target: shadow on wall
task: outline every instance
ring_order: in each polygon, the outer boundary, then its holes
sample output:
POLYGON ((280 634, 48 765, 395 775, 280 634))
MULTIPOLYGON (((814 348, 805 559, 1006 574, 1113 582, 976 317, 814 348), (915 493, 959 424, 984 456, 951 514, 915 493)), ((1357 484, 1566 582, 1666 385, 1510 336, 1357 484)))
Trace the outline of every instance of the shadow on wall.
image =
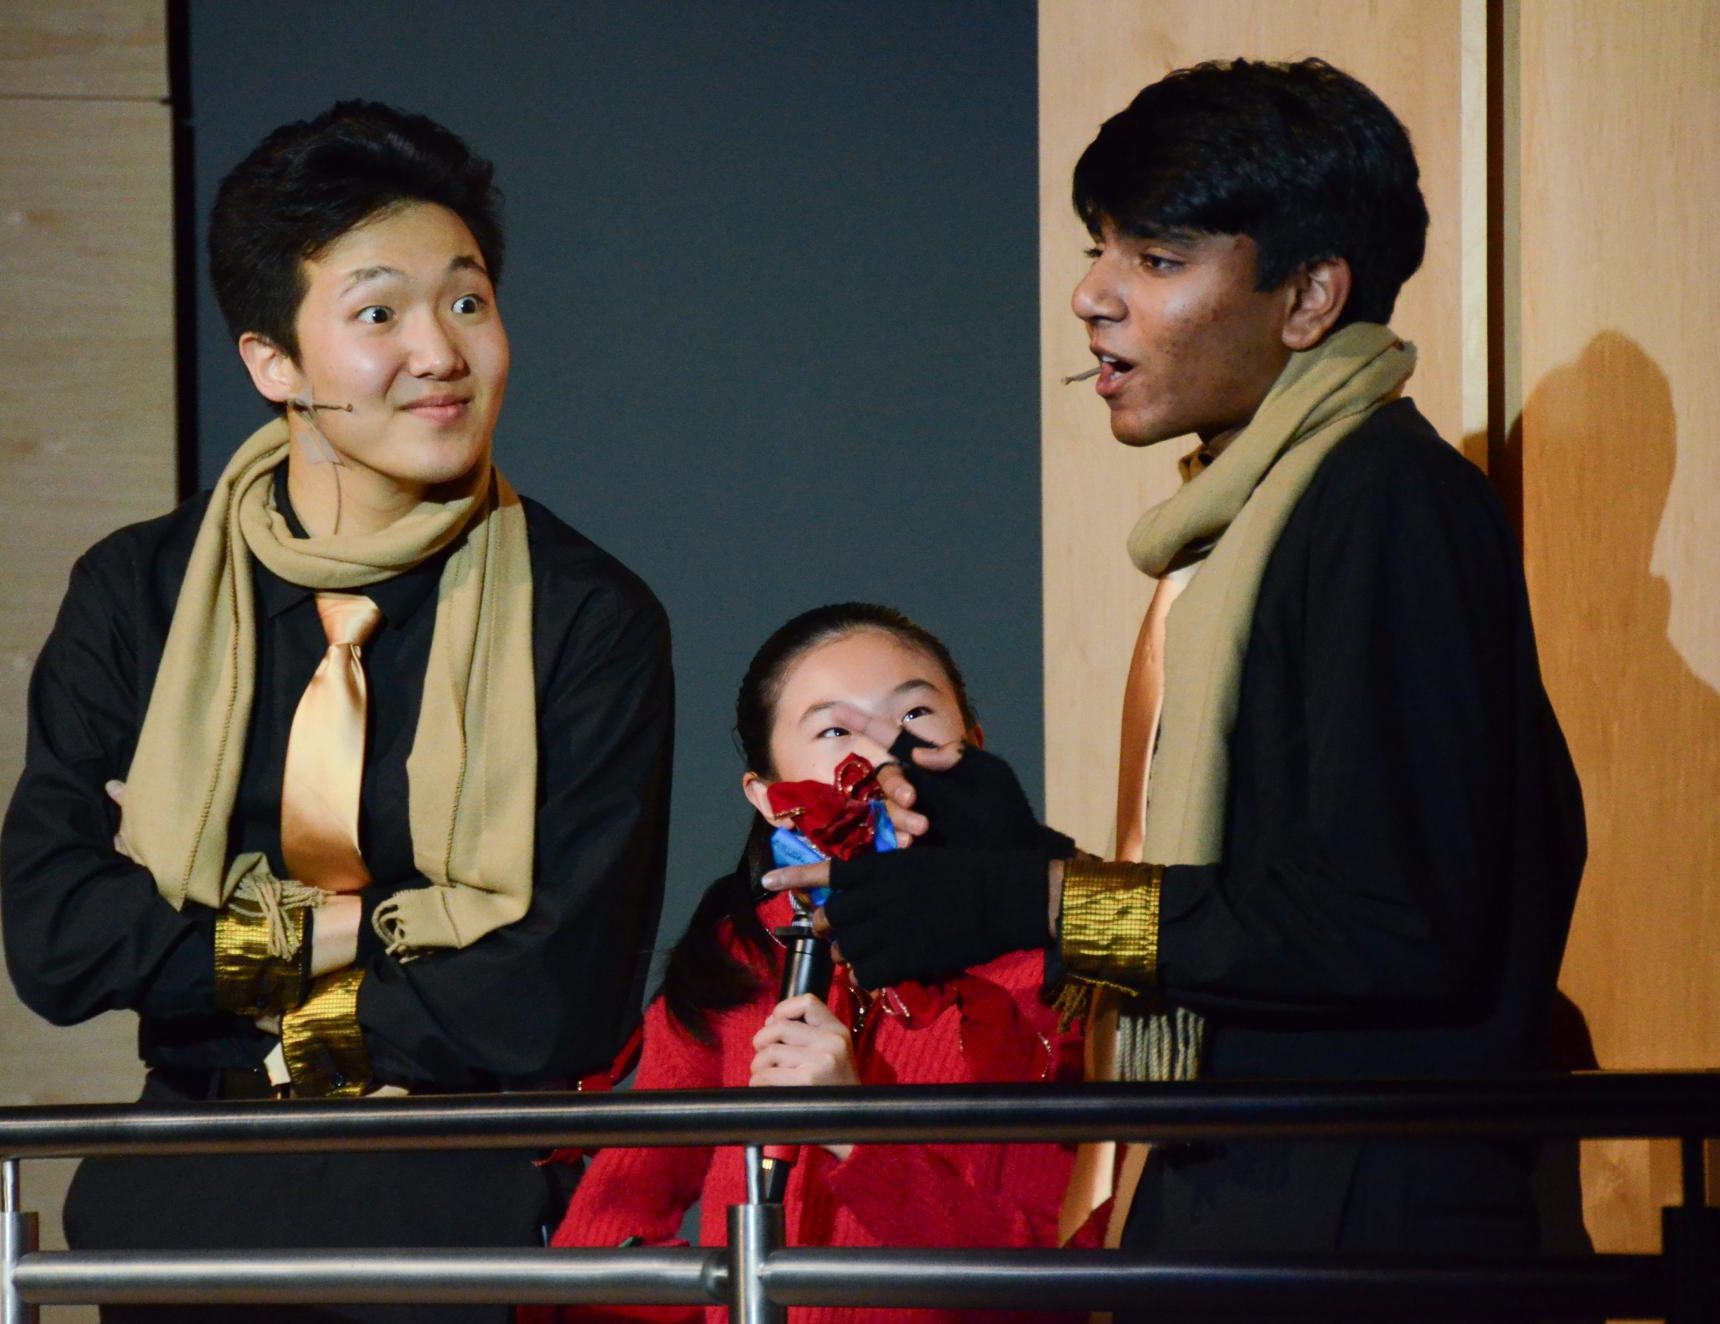
POLYGON ((1587 913, 1616 936, 1618 961, 1609 965, 1608 993, 1629 995, 1619 971, 1637 972, 1658 1000, 1629 1019, 1598 1023, 1595 1042, 1604 1066, 1708 1068, 1717 1062, 1666 1057, 1673 1044, 1657 1028, 1675 992, 1705 1005, 1712 991, 1704 953, 1685 950, 1720 914, 1706 881, 1717 867, 1714 795, 1720 784, 1720 695, 1690 667, 1668 638, 1672 589, 1650 567, 1672 481, 1677 449, 1674 403, 1666 375, 1631 339, 1612 331, 1592 339, 1578 359, 1547 374, 1526 400, 1527 433, 1520 418, 1507 441, 1526 474, 1524 516, 1544 673, 1581 775, 1590 816, 1590 852, 1577 926, 1587 913), (1646 917, 1640 933, 1625 926, 1633 914, 1646 917), (1602 898, 1613 904, 1604 916, 1594 912, 1602 898))
MULTIPOLYGON (((1672 589, 1650 569, 1671 488, 1677 452, 1676 416, 1668 377, 1632 339, 1611 330, 1595 336, 1575 361, 1554 369, 1535 386, 1508 437, 1500 478, 1521 480, 1522 514, 1544 675, 1581 777, 1589 816, 1590 852, 1564 968, 1563 1064, 1628 1069, 1711 1067, 1714 1041, 1709 945, 1720 933, 1720 896, 1709 882, 1720 862, 1714 800, 1720 781, 1720 695, 1693 671, 1668 637, 1672 589)), ((1678 1197, 1676 1148, 1657 1144, 1644 1168, 1645 1145, 1587 1146, 1584 1171, 1590 1229, 1602 1249, 1615 1249, 1618 1230, 1654 1216, 1650 1206, 1678 1197)))

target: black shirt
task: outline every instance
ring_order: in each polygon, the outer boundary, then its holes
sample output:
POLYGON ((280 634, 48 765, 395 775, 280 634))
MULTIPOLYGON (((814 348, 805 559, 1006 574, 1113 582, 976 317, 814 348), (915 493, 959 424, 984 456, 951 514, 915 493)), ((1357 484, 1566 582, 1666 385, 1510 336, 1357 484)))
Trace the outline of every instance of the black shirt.
MULTIPOLYGON (((443 558, 366 589, 384 621, 363 652, 370 692, 359 840, 374 882, 362 894, 360 1018, 378 1081, 423 1087, 481 1089, 563 1079, 608 1063, 636 1019, 663 888, 673 714, 668 626, 660 605, 639 578, 536 503, 524 500, 533 582, 532 652, 537 694, 538 805, 532 904, 526 916, 468 946, 403 963, 385 955, 368 922, 375 905, 398 889, 430 885, 415 868, 408 824, 406 761, 415 732, 443 558)), ((196 532, 209 500, 205 494, 166 516, 115 532, 82 557, 31 681, 26 765, 0 835, 0 892, 8 967, 22 1001, 54 1023, 70 1024, 118 1007, 141 1013, 140 1053, 148 1065, 199 1068, 256 1066, 274 1041, 243 1018, 214 1010, 213 912, 190 902, 179 912, 158 894, 153 877, 112 847, 118 818, 103 783, 126 777, 196 532)), ((261 849, 281 877, 280 796, 286 737, 301 694, 327 648, 311 591, 280 579, 256 562, 257 666, 245 761, 229 831, 229 855, 261 849)))

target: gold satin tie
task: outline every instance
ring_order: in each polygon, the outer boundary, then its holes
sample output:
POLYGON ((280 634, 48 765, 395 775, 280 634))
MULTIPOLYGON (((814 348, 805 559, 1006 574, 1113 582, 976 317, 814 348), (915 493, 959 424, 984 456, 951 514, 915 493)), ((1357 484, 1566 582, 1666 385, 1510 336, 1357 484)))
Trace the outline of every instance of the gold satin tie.
MULTIPOLYGON (((1123 699, 1116 813, 1115 858, 1122 862, 1142 862, 1144 826, 1150 768, 1157 741, 1166 685, 1165 654, 1169 611, 1188 582, 1192 571, 1173 569, 1158 579, 1137 637, 1123 699)), ((1203 446, 1182 457, 1177 464, 1185 485, 1197 477, 1214 459, 1203 446)))
POLYGON ((367 687, 360 651, 381 622, 380 609, 366 596, 340 593, 317 593, 316 603, 328 643, 327 652, 309 683, 295 713, 288 739, 282 790, 282 856, 290 878, 334 892, 355 892, 367 886, 371 879, 359 850, 358 823, 365 750, 367 687))
POLYGON ((1165 685, 1164 651, 1169 610, 1183 587, 1180 578, 1167 577, 1158 580, 1140 630, 1127 681, 1122 710, 1116 820, 1116 860, 1139 863, 1142 859, 1144 824, 1150 766, 1162 714, 1165 685))

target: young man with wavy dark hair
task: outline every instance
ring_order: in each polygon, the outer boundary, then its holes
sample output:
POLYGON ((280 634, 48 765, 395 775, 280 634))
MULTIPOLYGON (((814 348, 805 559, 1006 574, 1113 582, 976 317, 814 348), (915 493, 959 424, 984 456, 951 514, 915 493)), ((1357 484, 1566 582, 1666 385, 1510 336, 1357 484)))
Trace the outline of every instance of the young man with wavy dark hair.
MULTIPOLYGON (((211 494, 106 538, 81 559, 32 681, 26 766, 0 838, 7 965, 24 1003, 58 1024, 117 1008, 138 1012, 147 1101, 188 1106, 211 1100, 565 1088, 611 1062, 636 1020, 662 886, 673 701, 666 619, 637 577, 548 511, 515 493, 491 457, 510 359, 497 294, 504 245, 491 167, 442 125, 377 103, 347 102, 273 132, 221 182, 209 227, 212 282, 247 372, 276 415, 236 451, 211 494)), ((532 1245, 559 1209, 529 1154, 474 1152, 91 1159, 77 1173, 66 1208, 68 1238, 76 1248, 532 1245)), ((401 1309, 338 1306, 312 1311, 212 1307, 106 1311, 109 1318, 390 1319, 401 1309)), ((506 1310, 423 1308, 413 1319, 506 1319, 506 1310)))
MULTIPOLYGON (((1183 69, 1150 86, 1102 128, 1076 165, 1073 199, 1095 242, 1072 309, 1087 327, 1113 435, 1132 447, 1193 435, 1182 489, 1135 525, 1127 550, 1158 585, 1137 643, 1124 710, 1116 860, 1073 853, 1054 836, 1009 853, 968 851, 959 840, 830 868, 829 926, 865 984, 933 976, 1011 947, 1043 944, 1052 937, 1071 986, 1096 990, 1096 1027, 1118 1017, 1117 1058, 1124 1078, 1221 1080, 1460 1076, 1530 1072, 1541 1067, 1547 1016, 1585 850, 1580 789, 1541 682, 1516 538, 1484 477, 1434 432, 1404 392, 1416 355, 1387 325, 1400 288, 1421 262, 1427 219, 1408 133, 1371 90, 1327 64, 1236 61, 1183 69)), ((1168 1255, 1526 1251, 1538 1241, 1524 1152, 1502 1144, 1381 1142, 1166 1145, 1151 1153, 1121 1244, 1168 1255)), ((930 823, 972 820, 1004 780, 977 750, 948 770, 908 772, 930 823)), ((1065 1210, 1071 1222, 1112 1191, 1116 1174, 1094 1160, 1065 1210)))

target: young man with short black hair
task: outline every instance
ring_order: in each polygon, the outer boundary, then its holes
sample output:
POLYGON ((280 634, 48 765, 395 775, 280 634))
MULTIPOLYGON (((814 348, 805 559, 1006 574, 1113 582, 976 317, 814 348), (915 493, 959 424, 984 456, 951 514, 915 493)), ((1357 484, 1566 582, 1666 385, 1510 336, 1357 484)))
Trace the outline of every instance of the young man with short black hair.
MULTIPOLYGON (((1075 855, 1055 838, 1011 853, 925 848, 830 867, 829 927, 867 986, 927 976, 1046 938, 1047 909, 1069 979, 1101 990, 1100 1023, 1122 997, 1118 1053, 1125 1078, 1216 1080, 1458 1076, 1535 1071, 1585 849, 1580 789, 1541 683, 1516 540, 1484 477, 1438 436, 1402 393, 1415 356, 1386 326, 1400 287, 1421 262, 1427 219, 1408 136, 1390 111, 1359 82, 1316 59, 1287 65, 1237 61, 1182 70, 1150 86, 1102 128, 1075 168, 1074 203, 1097 243, 1072 305, 1088 328, 1114 436, 1133 447, 1194 433, 1184 488, 1137 523, 1128 551, 1158 583, 1136 651, 1125 708, 1116 863, 1075 855)), ((1505 1145, 1380 1143, 1168 1145, 1152 1153, 1121 1244, 1162 1254, 1508 1252, 1537 1244, 1524 1154, 1505 1145)), ((951 771, 910 774, 935 834, 942 804, 986 799, 972 750, 951 771)), ((1090 1173, 1089 1196, 1109 1193, 1109 1171, 1090 1173)), ((775 880, 804 886, 823 866, 775 880)))
MULTIPOLYGON (((274 132, 222 181, 210 225, 215 290, 254 385, 281 413, 238 449, 212 493, 105 539, 81 559, 32 681, 26 765, 0 839, 7 965, 23 1001, 57 1024, 121 1007, 139 1012, 146 1100, 183 1105, 219 1099, 564 1088, 611 1063, 636 1018, 662 891, 673 701, 667 621, 647 586, 579 533, 513 491, 491 459, 510 355, 496 297, 503 245, 491 167, 439 124, 374 103, 348 102, 274 132)), ((493 1151, 89 1160, 67 1200, 67 1237, 81 1248, 531 1245, 558 1208, 530 1155, 493 1151)), ((176 1308, 106 1312, 109 1318, 390 1319, 405 1308, 331 1307, 329 1312, 176 1308)), ((421 1308, 413 1319, 506 1319, 507 1310, 421 1308)))

